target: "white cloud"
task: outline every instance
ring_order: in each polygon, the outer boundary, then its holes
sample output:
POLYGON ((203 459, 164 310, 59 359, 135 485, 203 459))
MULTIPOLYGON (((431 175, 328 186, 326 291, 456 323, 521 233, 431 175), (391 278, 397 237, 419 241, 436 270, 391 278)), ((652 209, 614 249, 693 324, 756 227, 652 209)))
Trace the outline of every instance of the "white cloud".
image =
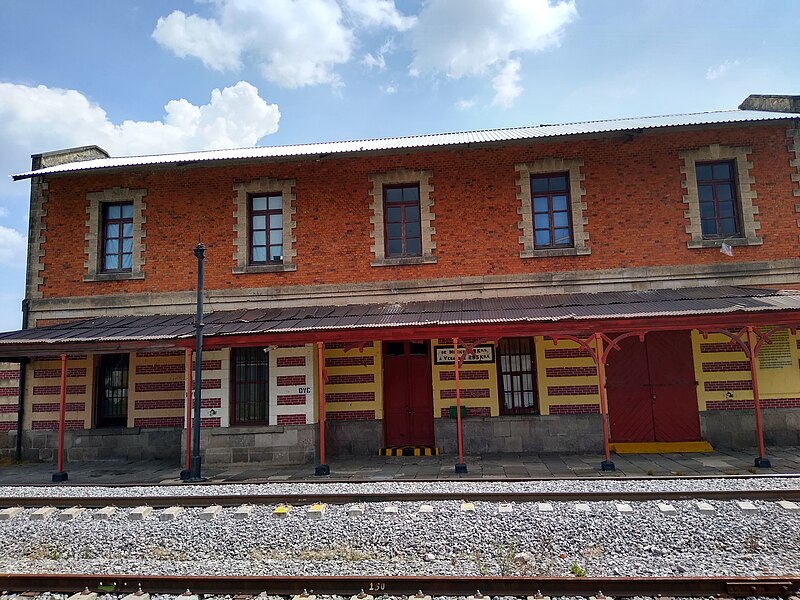
POLYGON ((394 83, 390 83, 383 86, 380 86, 381 91, 385 94, 387 95, 391 95, 395 94, 398 90, 398 86, 394 83))
MULTIPOLYGON (((337 84, 339 79, 333 68, 350 60, 355 41, 354 32, 344 25, 342 12, 335 0, 217 0, 212 4, 218 12, 213 19, 185 15, 177 11, 158 21, 153 36, 160 44, 180 57, 194 56, 213 68, 234 69, 244 60, 253 60, 267 80, 289 88, 328 83, 337 84), (211 37, 206 44, 201 37, 206 34, 211 37), (216 58, 215 53, 219 48, 222 56, 216 58)), ((370 14, 369 2, 352 2, 370 14)), ((374 18, 386 18, 375 12, 374 18)))
POLYGON ((389 27, 401 31, 407 30, 414 26, 416 22, 416 17, 412 16, 410 17, 401 15, 395 5, 394 0, 344 0, 344 7, 366 26, 383 27, 389 27))
POLYGON ((459 110, 466 110, 471 108, 476 105, 476 101, 474 100, 461 99, 456 102, 455 105, 459 110))
POLYGON ((215 21, 203 18, 196 15, 187 15, 181 11, 176 10, 166 17, 159 18, 152 37, 161 45, 172 50, 179 57, 194 56, 201 59, 205 65, 215 70, 236 69, 240 66, 240 55, 242 50, 239 37, 227 35, 215 21))
POLYGON ((0 265, 23 268, 25 267, 27 247, 26 236, 12 228, 0 225, 0 265))
POLYGON ((706 72, 705 76, 707 80, 714 80, 722 77, 731 70, 737 68, 740 64, 738 60, 731 61, 727 60, 715 67, 709 67, 706 72))
POLYGON ((430 0, 420 13, 417 25, 411 33, 414 57, 410 70, 412 74, 428 72, 440 72, 454 78, 470 75, 481 75, 502 65, 506 65, 514 53, 543 50, 559 44, 565 26, 578 16, 574 0, 552 2, 548 0, 496 0, 489 2, 482 0, 430 0))
POLYGON ((92 103, 81 92, 42 86, 34 87, 0 82, 0 150, 3 155, 18 157, 37 152, 82 145, 97 144, 114 155, 141 154, 252 146, 263 136, 277 131, 280 115, 277 105, 268 103, 260 97, 256 88, 247 82, 240 82, 231 87, 213 90, 209 104, 197 106, 184 99, 172 100, 166 104, 164 118, 159 121, 124 121, 118 124, 111 122, 102 108, 92 103))
POLYGON ((517 97, 521 94, 522 90, 520 83, 520 72, 521 64, 519 59, 511 59, 500 70, 498 74, 493 78, 492 83, 495 93, 492 103, 493 106, 499 106, 507 108, 512 106, 517 97))
POLYGON ((369 53, 364 56, 362 63, 371 69, 376 67, 379 71, 383 71, 385 68, 385 60, 383 54, 379 53, 376 55, 369 53))

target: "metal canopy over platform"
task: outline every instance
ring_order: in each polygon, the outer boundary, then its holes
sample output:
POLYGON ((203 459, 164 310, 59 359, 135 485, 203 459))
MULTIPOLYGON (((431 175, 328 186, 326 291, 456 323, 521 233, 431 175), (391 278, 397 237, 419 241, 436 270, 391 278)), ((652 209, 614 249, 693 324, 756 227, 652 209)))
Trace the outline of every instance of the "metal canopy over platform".
MULTIPOLYGON (((353 342, 421 337, 454 336, 503 337, 507 336, 568 334, 583 335, 599 330, 611 332, 643 327, 649 329, 689 329, 701 326, 738 327, 746 320, 749 324, 796 326, 800 320, 800 291, 725 286, 683 289, 526 296, 358 305, 252 309, 213 312, 205 315, 204 344, 208 347, 216 347, 320 341, 344 341, 353 342)), ((102 317, 0 334, 0 357, 30 357, 73 351, 182 347, 191 348, 194 344, 194 315, 153 315, 125 317, 102 317)))

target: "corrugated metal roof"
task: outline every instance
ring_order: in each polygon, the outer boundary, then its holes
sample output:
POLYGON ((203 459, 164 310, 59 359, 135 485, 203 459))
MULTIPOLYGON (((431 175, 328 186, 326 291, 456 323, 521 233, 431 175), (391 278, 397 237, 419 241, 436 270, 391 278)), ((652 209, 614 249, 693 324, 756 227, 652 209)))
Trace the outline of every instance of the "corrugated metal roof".
POLYGON ((754 121, 800 119, 800 114, 762 111, 729 110, 685 114, 617 119, 561 124, 544 124, 537 126, 389 138, 222 150, 141 156, 108 158, 74 162, 12 175, 15 180, 47 174, 135 166, 264 158, 278 158, 313 155, 322 155, 409 148, 420 148, 542 138, 562 136, 669 127, 754 121))
MULTIPOLYGON (((510 297, 364 305, 254 309, 214 312, 205 317, 204 338, 267 333, 272 334, 369 329, 392 329, 422 326, 454 326, 472 324, 550 323, 569 321, 721 314, 749 312, 796 311, 800 323, 800 292, 724 286, 704 288, 510 297)), ((103 317, 47 327, 0 333, 0 347, 6 355, 10 346, 22 353, 32 346, 85 343, 126 342, 143 342, 186 339, 195 336, 192 315, 155 315, 136 317, 103 317)))

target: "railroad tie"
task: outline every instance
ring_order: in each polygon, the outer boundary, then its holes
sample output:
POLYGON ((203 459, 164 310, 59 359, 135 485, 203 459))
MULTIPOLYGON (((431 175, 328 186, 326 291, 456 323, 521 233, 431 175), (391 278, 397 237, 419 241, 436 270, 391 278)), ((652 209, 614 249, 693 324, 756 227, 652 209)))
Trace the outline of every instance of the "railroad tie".
POLYGON ((254 509, 253 505, 242 505, 237 508, 232 516, 236 519, 246 519, 250 517, 254 509))
POLYGON ((365 593, 366 592, 362 589, 358 594, 351 596, 350 600, 374 600, 374 596, 369 594, 365 593))
POLYGON ((498 513, 503 514, 513 513, 513 508, 511 504, 509 503, 500 503, 498 506, 498 513))
POLYGON ((11 507, 0 510, 0 520, 8 520, 12 519, 18 515, 19 513, 23 511, 23 507, 11 507))
POLYGON ((89 590, 90 589, 86 588, 81 592, 79 592, 70 596, 67 600, 97 600, 97 593, 89 590))
POLYGON ((347 511, 347 515, 351 517, 359 517, 364 515, 365 510, 365 506, 362 504, 355 504, 357 505, 352 505, 348 507, 347 511))
POLYGON ((429 504, 422 504, 419 509, 419 513, 434 513, 433 506, 429 504))
POLYGON ((756 512, 758 509, 752 502, 748 501, 737 501, 736 503, 739 508, 744 512, 756 512))
POLYGON ((796 503, 791 501, 781 500, 776 503, 783 509, 792 511, 800 509, 800 506, 796 503))
POLYGON ((201 520, 213 520, 218 517, 222 510, 222 505, 213 505, 207 507, 200 513, 199 518, 201 520))
POLYGON ((107 506, 93 513, 93 519, 100 520, 107 520, 111 518, 116 512, 117 508, 113 506, 107 506))
POLYGON ((30 517, 31 520, 45 520, 49 518, 57 510, 53 507, 48 507, 42 507, 33 512, 30 517))
POLYGON ((310 506, 307 512, 308 517, 315 520, 322 519, 326 510, 326 505, 323 503, 315 503, 310 506))
POLYGON ((619 503, 615 505, 618 512, 618 513, 623 514, 631 514, 634 512, 633 508, 630 504, 624 503, 619 503))
POLYGON ((677 514, 677 511, 673 505, 668 503, 658 503, 658 509, 662 515, 672 515, 677 514))
POLYGON ((72 507, 62 511, 57 518, 61 521, 71 521, 79 517, 86 509, 82 507, 72 507))
POLYGON ((408 600, 431 600, 431 596, 423 593, 421 589, 416 593, 418 594, 410 595, 408 596, 408 600))
POLYGON ((286 518, 291 510, 291 505, 282 504, 275 507, 273 511, 273 517, 278 518, 286 518))
POLYGON ((461 506, 461 511, 467 513, 475 513, 475 508, 474 503, 470 502, 462 501, 461 506))
POLYGON ((177 597, 181 600, 200 600, 199 596, 198 595, 193 593, 188 589, 177 597))
POLYGON ((397 514, 399 511, 398 505, 390 504, 384 508, 384 514, 397 514))
POLYGON ((302 593, 293 596, 291 600, 316 600, 316 595, 313 594, 313 589, 311 593, 304 589, 302 593))
POLYGON ((129 517, 130 520, 146 520, 150 516, 153 511, 153 507, 144 505, 146 506, 139 506, 133 509, 130 514, 129 517))
POLYGON ((174 506, 167 508, 160 513, 159 518, 162 521, 166 521, 173 520, 184 511, 183 507, 179 506, 174 506))
POLYGON ((553 512, 554 510, 553 505, 549 503, 537 503, 537 508, 538 512, 542 513, 546 513, 553 512))
POLYGON ((706 502, 701 501, 696 503, 698 511, 702 514, 713 514, 716 512, 714 507, 710 504, 706 502))
POLYGON ((582 512, 587 513, 591 511, 590 505, 587 503, 577 503, 573 506, 577 512, 582 512))
POLYGON ((122 600, 150 600, 150 594, 142 591, 141 585, 139 585, 137 591, 129 594, 123 597, 122 600))

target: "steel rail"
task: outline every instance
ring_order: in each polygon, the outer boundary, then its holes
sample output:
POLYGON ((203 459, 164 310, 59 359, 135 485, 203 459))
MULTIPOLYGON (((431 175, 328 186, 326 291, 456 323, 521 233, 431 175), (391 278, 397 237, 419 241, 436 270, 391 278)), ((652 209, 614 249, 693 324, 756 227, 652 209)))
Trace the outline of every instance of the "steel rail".
POLYGON ((74 592, 88 588, 91 592, 130 593, 141 587, 144 592, 180 594, 188 589, 197 594, 248 594, 295 595, 307 589, 319 594, 355 595, 361 590, 374 595, 413 595, 419 590, 431 595, 464 596, 480 592, 487 595, 527 596, 539 593, 551 596, 584 596, 597 595, 599 591, 614 597, 648 596, 705 597, 722 594, 733 597, 761 596, 774 597, 788 597, 800 587, 800 575, 759 577, 537 577, 453 577, 431 576, 398 577, 364 576, 224 576, 220 577, 187 576, 52 574, 1 574, 0 588, 18 592, 27 591, 74 592))
POLYGON ((90 508, 113 506, 122 508, 146 505, 156 508, 173 506, 202 507, 217 505, 228 507, 246 504, 261 505, 287 504, 296 505, 306 505, 320 502, 333 505, 384 502, 432 502, 464 500, 495 503, 553 502, 642 501, 669 500, 759 500, 766 501, 789 500, 800 500, 800 489, 771 489, 767 490, 747 490, 665 491, 655 492, 633 491, 593 492, 445 492, 309 494, 229 495, 174 495, 152 496, 14 496, 0 497, 0 507, 18 506, 28 508, 49 506, 60 508, 79 506, 90 508))

